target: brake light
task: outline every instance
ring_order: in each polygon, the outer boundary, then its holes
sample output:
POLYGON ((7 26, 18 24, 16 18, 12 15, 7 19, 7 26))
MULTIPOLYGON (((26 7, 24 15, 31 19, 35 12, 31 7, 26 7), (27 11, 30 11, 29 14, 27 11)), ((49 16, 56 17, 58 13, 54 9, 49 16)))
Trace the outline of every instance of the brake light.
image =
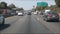
POLYGON ((48 17, 52 17, 52 15, 50 14, 48 14, 48 17))

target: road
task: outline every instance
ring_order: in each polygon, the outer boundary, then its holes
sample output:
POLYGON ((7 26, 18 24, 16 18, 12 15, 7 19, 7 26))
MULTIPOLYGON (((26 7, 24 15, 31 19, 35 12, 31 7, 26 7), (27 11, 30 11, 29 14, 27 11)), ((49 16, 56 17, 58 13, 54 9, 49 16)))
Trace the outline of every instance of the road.
POLYGON ((43 21, 42 16, 38 15, 27 15, 23 16, 17 16, 9 17, 5 19, 5 25, 0 27, 0 33, 3 34, 23 34, 21 33, 26 34, 38 34, 36 33, 45 34, 43 33, 48 34, 55 34, 60 33, 60 23, 58 22, 47 22, 43 21))

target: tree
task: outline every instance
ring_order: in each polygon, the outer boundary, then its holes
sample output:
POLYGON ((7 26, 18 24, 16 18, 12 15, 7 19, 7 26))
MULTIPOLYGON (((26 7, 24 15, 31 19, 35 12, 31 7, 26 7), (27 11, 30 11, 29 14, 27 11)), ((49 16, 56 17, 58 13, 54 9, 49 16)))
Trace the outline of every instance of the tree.
POLYGON ((7 3, 5 2, 1 2, 0 5, 0 14, 4 11, 2 10, 7 8, 7 3))
POLYGON ((60 0, 55 0, 57 6, 60 7, 60 0))
POLYGON ((39 10, 40 12, 41 8, 37 6, 36 9, 37 10, 39 10))
POLYGON ((7 8, 7 3, 5 2, 1 2, 0 5, 1 8, 7 8))
POLYGON ((16 10, 20 11, 25 9, 21 8, 17 8, 16 10))
POLYGON ((45 8, 46 7, 38 6, 37 5, 36 10, 41 11, 39 10, 44 10, 45 8))
POLYGON ((25 10, 22 8, 20 8, 20 10, 25 10))
POLYGON ((15 8, 17 7, 13 4, 11 4, 7 7, 14 8, 15 8))

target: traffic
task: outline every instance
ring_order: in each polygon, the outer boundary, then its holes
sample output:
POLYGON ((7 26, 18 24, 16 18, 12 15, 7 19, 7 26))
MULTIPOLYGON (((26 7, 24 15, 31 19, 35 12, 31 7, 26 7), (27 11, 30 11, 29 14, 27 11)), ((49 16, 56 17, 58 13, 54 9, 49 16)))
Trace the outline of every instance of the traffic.
POLYGON ((36 0, 33 1, 29 0, 30 1, 26 0, 22 0, 24 1, 20 0, 14 0, 8 1, 10 0, 0 0, 0 34, 60 34, 60 0, 38 0, 40 1, 36 0))

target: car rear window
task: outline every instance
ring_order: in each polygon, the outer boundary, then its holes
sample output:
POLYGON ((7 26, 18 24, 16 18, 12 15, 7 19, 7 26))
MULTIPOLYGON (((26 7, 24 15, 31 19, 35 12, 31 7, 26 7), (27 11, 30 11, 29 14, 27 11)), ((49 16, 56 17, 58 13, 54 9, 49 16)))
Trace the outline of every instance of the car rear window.
POLYGON ((56 12, 48 12, 48 14, 58 15, 57 14, 56 12))

